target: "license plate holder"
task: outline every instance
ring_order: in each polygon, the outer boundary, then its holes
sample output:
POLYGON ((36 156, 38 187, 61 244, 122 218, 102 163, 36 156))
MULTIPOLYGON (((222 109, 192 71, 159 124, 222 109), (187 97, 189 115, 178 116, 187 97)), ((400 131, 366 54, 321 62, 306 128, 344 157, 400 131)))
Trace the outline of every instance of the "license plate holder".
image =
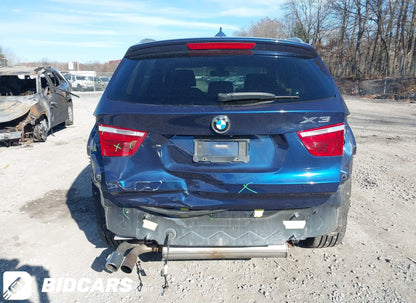
POLYGON ((194 139, 194 149, 193 162, 204 162, 225 163, 238 162, 249 163, 249 139, 213 139, 194 139))

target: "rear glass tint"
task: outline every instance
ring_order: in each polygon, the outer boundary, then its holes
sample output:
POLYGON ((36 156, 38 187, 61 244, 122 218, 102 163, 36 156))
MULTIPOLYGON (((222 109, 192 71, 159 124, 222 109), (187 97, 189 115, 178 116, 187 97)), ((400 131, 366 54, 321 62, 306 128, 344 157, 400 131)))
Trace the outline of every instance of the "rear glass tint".
POLYGON ((140 60, 124 59, 121 63, 117 74, 114 78, 107 92, 110 99, 137 103, 157 105, 218 105, 218 93, 247 92, 259 92, 272 93, 278 96, 299 96, 297 100, 284 100, 284 102, 291 102, 313 100, 329 98, 335 95, 331 80, 320 60, 316 58, 307 58, 276 56, 243 55, 239 56, 205 56, 142 59, 140 60))

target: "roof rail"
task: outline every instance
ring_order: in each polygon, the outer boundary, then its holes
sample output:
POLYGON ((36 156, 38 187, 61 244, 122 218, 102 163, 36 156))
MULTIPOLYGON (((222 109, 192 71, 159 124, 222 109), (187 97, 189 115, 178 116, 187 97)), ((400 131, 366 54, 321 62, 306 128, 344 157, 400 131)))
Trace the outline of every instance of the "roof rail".
POLYGON ((157 40, 149 38, 145 38, 141 40, 140 40, 139 44, 150 43, 150 42, 154 42, 157 40))
POLYGON ((282 40, 295 42, 299 43, 303 43, 306 44, 306 42, 304 42, 301 38, 297 37, 292 37, 283 39, 282 40))

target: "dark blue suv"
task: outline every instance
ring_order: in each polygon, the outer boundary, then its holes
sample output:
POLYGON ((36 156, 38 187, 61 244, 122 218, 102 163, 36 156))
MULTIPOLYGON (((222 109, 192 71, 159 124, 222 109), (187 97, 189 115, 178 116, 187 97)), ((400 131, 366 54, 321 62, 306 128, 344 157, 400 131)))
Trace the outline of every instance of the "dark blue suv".
POLYGON ((350 202, 352 159, 357 145, 347 121, 348 109, 328 71, 312 46, 297 41, 247 38, 200 38, 153 42, 131 46, 113 76, 95 111, 96 123, 89 138, 88 149, 91 161, 93 191, 99 232, 106 245, 116 246, 123 241, 170 248, 171 257, 191 258, 252 257, 285 254, 287 241, 293 241, 307 247, 328 247, 340 243, 345 233, 350 202))

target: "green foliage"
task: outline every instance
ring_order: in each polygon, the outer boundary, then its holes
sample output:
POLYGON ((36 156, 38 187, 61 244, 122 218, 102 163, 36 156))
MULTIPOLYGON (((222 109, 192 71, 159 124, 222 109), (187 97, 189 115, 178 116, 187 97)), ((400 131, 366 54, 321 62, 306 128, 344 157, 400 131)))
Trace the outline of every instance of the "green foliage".
POLYGON ((294 27, 293 28, 293 35, 291 36, 297 37, 308 43, 311 39, 310 35, 307 32, 300 22, 296 22, 294 27))

